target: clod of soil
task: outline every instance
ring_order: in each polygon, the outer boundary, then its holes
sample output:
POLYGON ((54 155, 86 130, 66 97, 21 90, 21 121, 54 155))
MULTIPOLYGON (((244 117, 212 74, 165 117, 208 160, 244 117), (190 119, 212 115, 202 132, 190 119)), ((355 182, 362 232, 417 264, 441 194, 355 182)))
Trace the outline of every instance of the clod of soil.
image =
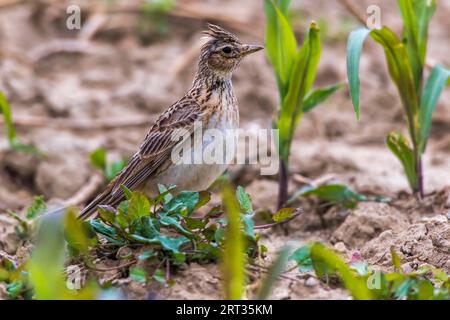
POLYGON ((358 248, 362 246, 368 241, 376 237, 384 231, 389 230, 397 232, 405 229, 409 226, 408 221, 404 214, 403 214, 396 209, 386 204, 380 203, 361 203, 357 208, 351 211, 351 212, 342 225, 333 232, 331 239, 333 243, 342 241, 348 246, 354 248, 358 248))

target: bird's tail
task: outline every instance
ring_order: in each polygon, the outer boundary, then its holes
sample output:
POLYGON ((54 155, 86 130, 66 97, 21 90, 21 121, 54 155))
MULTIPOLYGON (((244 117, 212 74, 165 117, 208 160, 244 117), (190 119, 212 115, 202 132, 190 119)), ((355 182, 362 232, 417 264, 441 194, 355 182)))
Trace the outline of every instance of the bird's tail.
POLYGON ((99 195, 92 201, 83 209, 78 217, 78 219, 82 220, 86 220, 96 213, 98 206, 104 204, 108 204, 109 200, 109 192, 104 192, 99 195))

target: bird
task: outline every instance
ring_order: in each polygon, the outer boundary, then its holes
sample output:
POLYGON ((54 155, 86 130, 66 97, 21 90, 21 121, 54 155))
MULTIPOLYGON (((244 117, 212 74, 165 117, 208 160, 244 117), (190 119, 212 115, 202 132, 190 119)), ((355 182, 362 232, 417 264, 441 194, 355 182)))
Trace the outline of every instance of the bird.
MULTIPOLYGON (((239 113, 237 100, 233 90, 232 81, 233 72, 238 68, 243 58, 265 48, 259 45, 244 44, 237 36, 221 27, 213 24, 207 24, 207 30, 202 32, 207 39, 206 43, 202 46, 197 70, 192 85, 185 95, 162 113, 148 131, 138 150, 132 157, 130 161, 94 200, 87 204, 79 215, 79 219, 84 220, 91 218, 96 214, 99 206, 116 206, 125 200, 125 190, 140 191, 153 196, 158 194, 158 185, 176 185, 175 193, 182 190, 195 191, 201 191, 207 189, 227 168, 227 164, 221 163, 174 163, 171 155, 174 151, 184 147, 188 143, 191 147, 191 141, 187 139, 173 139, 174 133, 178 130, 185 132, 188 137, 192 137, 196 131, 196 124, 200 123, 203 129, 218 129, 222 131, 230 129, 237 129, 239 125, 239 113)), ((205 148, 205 140, 199 146, 205 148)))

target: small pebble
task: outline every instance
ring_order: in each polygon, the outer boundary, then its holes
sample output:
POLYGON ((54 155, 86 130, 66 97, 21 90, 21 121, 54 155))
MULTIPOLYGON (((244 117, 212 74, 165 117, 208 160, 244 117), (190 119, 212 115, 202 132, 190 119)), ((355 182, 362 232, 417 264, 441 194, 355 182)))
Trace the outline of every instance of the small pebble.
POLYGON ((315 279, 317 278, 311 277, 307 279, 306 278, 305 285, 305 286, 309 287, 313 287, 319 284, 319 280, 315 279))
POLYGON ((348 249, 346 247, 344 243, 345 242, 339 242, 335 244, 334 247, 335 250, 340 253, 346 253, 348 249))

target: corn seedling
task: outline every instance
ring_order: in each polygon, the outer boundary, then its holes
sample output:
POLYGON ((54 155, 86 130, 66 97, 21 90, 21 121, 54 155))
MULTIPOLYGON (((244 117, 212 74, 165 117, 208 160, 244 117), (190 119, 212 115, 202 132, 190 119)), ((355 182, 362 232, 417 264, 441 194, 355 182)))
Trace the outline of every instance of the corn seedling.
POLYGON ((0 113, 3 114, 4 124, 6 134, 9 144, 10 148, 18 151, 29 152, 38 155, 43 155, 43 153, 36 148, 30 145, 21 143, 18 139, 16 133, 13 123, 12 117, 12 113, 11 108, 4 94, 0 91, 0 113))
POLYGON ((400 257, 396 254, 395 250, 391 249, 392 263, 397 271, 390 273, 386 273, 372 268, 362 261, 355 261, 348 264, 336 253, 332 250, 320 243, 313 243, 299 248, 290 256, 289 260, 295 261, 301 273, 307 272, 312 270, 316 273, 317 278, 327 280, 333 277, 337 277, 343 286, 347 289, 354 299, 361 300, 440 300, 450 300, 450 278, 444 271, 430 266, 424 265, 417 270, 411 273, 406 273, 402 270, 400 257))
POLYGON ((396 86, 400 96, 407 124, 410 140, 400 133, 394 132, 388 134, 386 141, 389 148, 402 164, 410 186, 414 193, 419 193, 420 197, 424 197, 424 185, 422 157, 425 152, 430 131, 432 115, 437 105, 440 96, 450 76, 450 71, 442 66, 438 65, 433 68, 426 82, 424 75, 427 47, 428 26, 436 9, 436 0, 397 0, 401 12, 404 24, 402 40, 390 29, 386 27, 371 30, 364 28, 359 29, 351 33, 348 40, 347 63, 348 76, 352 100, 358 120, 360 116, 360 90, 359 67, 363 43, 369 35, 384 48, 390 76, 396 86))
POLYGON ((288 19, 288 11, 290 0, 264 0, 267 23, 266 38, 266 46, 268 57, 273 67, 276 77, 278 87, 280 106, 277 118, 274 122, 273 127, 279 130, 279 140, 278 151, 280 156, 279 187, 278 204, 279 208, 285 205, 288 195, 288 170, 290 150, 295 131, 301 120, 303 113, 310 111, 325 100, 340 88, 340 84, 317 90, 312 90, 316 75, 321 52, 320 30, 316 23, 312 22, 305 36, 304 42, 299 50, 292 26, 288 19))

